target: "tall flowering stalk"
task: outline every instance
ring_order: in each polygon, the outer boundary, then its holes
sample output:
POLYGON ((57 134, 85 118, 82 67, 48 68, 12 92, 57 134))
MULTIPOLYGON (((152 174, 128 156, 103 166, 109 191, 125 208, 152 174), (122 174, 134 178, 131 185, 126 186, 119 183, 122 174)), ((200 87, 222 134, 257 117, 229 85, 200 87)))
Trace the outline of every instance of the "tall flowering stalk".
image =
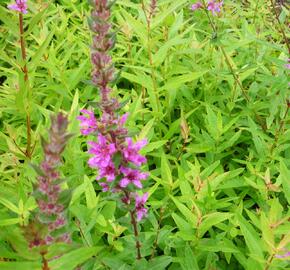
POLYGON ((146 162, 146 158, 138 153, 147 142, 146 139, 134 142, 128 134, 128 130, 124 127, 128 114, 120 116, 117 112, 121 106, 118 101, 110 96, 111 92, 110 85, 114 78, 114 68, 109 52, 114 47, 114 36, 111 32, 110 13, 111 2, 105 0, 91 0, 90 2, 93 8, 90 19, 90 27, 93 33, 93 41, 91 53, 92 69, 92 83, 99 89, 101 98, 99 105, 101 112, 100 118, 96 119, 94 111, 82 110, 82 115, 77 118, 80 120, 81 132, 84 136, 91 134, 96 136, 96 140, 88 142, 89 148, 88 152, 92 155, 87 164, 92 168, 97 169, 98 173, 96 179, 104 192, 111 192, 120 194, 121 200, 123 204, 129 212, 136 240, 137 259, 141 259, 141 247, 137 225, 137 221, 140 221, 147 213, 145 206, 148 197, 147 193, 140 195, 137 191, 143 188, 142 182, 148 177, 148 174, 141 171, 140 166, 146 162))
MULTIPOLYGON (((151 0, 150 3, 149 9, 147 9, 145 5, 144 0, 141 1, 141 6, 145 16, 147 27, 147 50, 149 62, 151 70, 151 75, 153 86, 154 93, 156 104, 156 109, 159 114, 161 112, 159 96, 158 95, 158 85, 157 78, 155 73, 155 69, 153 61, 152 50, 152 43, 153 43, 151 39, 151 23, 154 16, 157 10, 157 0, 151 0)), ((144 100, 142 102, 144 105, 144 100)))
MULTIPOLYGON (((28 13, 27 8, 27 0, 15 0, 14 4, 7 5, 10 10, 17 11, 19 14, 19 29, 20 39, 21 53, 22 59, 24 63, 23 67, 21 69, 24 75, 24 80, 27 84, 28 82, 28 71, 26 61, 26 51, 24 35, 23 16, 23 14, 27 14, 28 13)), ((28 107, 26 114, 26 123, 27 143, 25 152, 20 149, 27 158, 31 159, 33 150, 31 146, 32 146, 31 135, 31 120, 29 111, 28 107)))
POLYGON ((43 257, 43 269, 49 269, 44 256, 47 252, 47 246, 61 242, 70 243, 70 237, 66 230, 65 226, 67 222, 65 216, 65 211, 66 205, 69 201, 69 192, 65 191, 61 191, 60 185, 63 180, 61 179, 58 171, 58 167, 61 163, 61 155, 64 150, 66 144, 71 135, 66 132, 68 124, 67 117, 60 113, 58 115, 51 118, 51 127, 49 133, 49 142, 42 140, 42 144, 44 153, 44 158, 39 167, 36 167, 36 171, 39 173, 37 186, 34 193, 39 209, 35 216, 36 218, 30 222, 29 226, 25 228, 26 232, 25 234, 28 239, 30 248, 40 248, 40 252, 43 257))

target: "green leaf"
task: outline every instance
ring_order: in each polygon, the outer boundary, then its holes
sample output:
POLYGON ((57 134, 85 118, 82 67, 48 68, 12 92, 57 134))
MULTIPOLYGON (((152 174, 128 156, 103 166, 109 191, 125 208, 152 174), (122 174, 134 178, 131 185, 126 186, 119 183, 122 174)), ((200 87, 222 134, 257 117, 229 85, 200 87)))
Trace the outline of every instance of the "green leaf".
POLYGON ((25 30, 25 38, 27 38, 37 25, 44 17, 45 14, 48 9, 47 8, 43 8, 43 10, 39 12, 37 12, 34 16, 29 22, 28 28, 26 32, 25 30))
POLYGON ((193 228, 195 228, 197 227, 197 223, 198 219, 194 213, 190 210, 183 204, 175 198, 174 197, 170 195, 170 197, 175 204, 179 210, 187 220, 193 228))
POLYGON ((162 181, 165 185, 166 187, 168 184, 171 188, 173 185, 173 181, 170 166, 170 164, 167 158, 165 153, 163 152, 161 156, 161 173, 162 181))
POLYGON ((76 250, 70 252, 50 262, 49 263, 49 267, 53 270, 58 270, 62 269, 69 270, 73 270, 78 266, 82 264, 92 257, 92 256, 96 255, 100 248, 96 247, 83 247, 76 250))
POLYGON ((35 54, 31 57, 31 61, 29 63, 29 70, 31 70, 35 68, 39 65, 39 62, 42 56, 47 49, 48 46, 52 39, 54 34, 54 30, 52 30, 43 42, 41 46, 40 46, 35 54))
POLYGON ((68 91, 72 91, 82 79, 83 78, 85 77, 85 73, 87 72, 88 66, 89 61, 84 61, 78 68, 71 70, 68 71, 68 75, 69 75, 66 79, 66 84, 68 91))
POLYGON ((0 226, 7 226, 17 224, 21 221, 20 220, 19 218, 10 218, 8 219, 1 219, 0 222, 0 226))
POLYGON ((202 144, 191 144, 186 148, 188 153, 205 153, 210 151, 211 149, 212 151, 212 145, 208 144, 206 142, 202 144))
POLYGON ((281 159, 280 166, 280 176, 282 179, 282 184, 285 196, 288 202, 289 205, 290 203, 290 169, 289 171, 284 161, 282 160, 281 159))
POLYGON ((140 152, 141 154, 145 154, 151 152, 156 149, 158 149, 166 143, 167 143, 167 140, 161 140, 159 141, 151 142, 144 147, 140 152))
POLYGON ((181 6, 186 4, 187 2, 187 0, 181 0, 172 2, 170 0, 171 5, 166 8, 161 12, 159 12, 158 16, 155 18, 152 24, 152 29, 162 24, 163 21, 170 15, 174 12, 178 10, 181 6))
POLYGON ((233 214, 227 213, 216 212, 214 213, 208 214, 204 216, 201 224, 199 228, 199 236, 201 237, 213 226, 218 224, 225 220, 229 219, 233 214))
POLYGON ((248 248, 251 253, 252 254, 257 256, 258 258, 263 259, 263 252, 261 240, 258 234, 254 229, 250 223, 246 220, 244 218, 242 215, 237 213, 236 216, 238 220, 239 225, 242 233, 244 237, 248 248))
POLYGON ((192 72, 188 74, 181 75, 170 78, 161 89, 162 91, 163 89, 169 91, 172 89, 176 89, 180 87, 186 83, 189 82, 193 81, 199 78, 204 75, 207 71, 202 71, 204 72, 192 72))
POLYGON ((265 243, 268 249, 268 251, 270 254, 274 254, 275 252, 275 243, 273 230, 271 227, 271 225, 268 218, 266 216, 264 212, 262 212, 261 215, 261 221, 262 235, 263 235, 262 239, 265 243))
POLYGON ((131 29, 133 29, 135 33, 140 39, 142 43, 145 47, 147 44, 147 36, 146 29, 142 23, 134 18, 135 17, 132 17, 130 13, 128 13, 125 9, 121 9, 121 12, 124 17, 125 18, 127 23, 131 26, 131 29))
POLYGON ((60 194, 59 197, 58 202, 64 206, 65 207, 67 207, 69 204, 71 200, 72 196, 72 191, 74 190, 70 189, 65 189, 67 190, 63 190, 60 194))
POLYGON ((155 118, 151 118, 153 119, 149 119, 151 120, 149 121, 148 122, 143 128, 140 132, 137 140, 140 140, 148 137, 148 135, 152 128, 155 122, 155 118))
POLYGON ((98 197, 96 195, 94 188, 90 179, 85 175, 84 177, 85 189, 85 195, 88 209, 92 209, 96 207, 98 202, 98 197))
POLYGON ((0 260, 0 269, 3 270, 19 270, 17 269, 26 270, 40 270, 42 269, 41 262, 1 262, 0 260))
POLYGON ((179 36, 178 36, 174 38, 169 40, 164 44, 161 46, 157 53, 153 55, 153 65, 158 66, 162 64, 165 59, 167 55, 169 50, 175 45, 183 44, 188 40, 183 39, 179 36))
POLYGON ((180 257, 181 261, 181 265, 183 270, 198 270, 200 269, 198 265, 196 257, 189 245, 187 244, 184 251, 184 257, 180 257))
POLYGON ((172 257, 168 256, 159 256, 154 258, 149 262, 148 269, 153 270, 155 270, 166 269, 166 268, 172 261, 172 257))
MULTIPOLYGON (((14 35, 17 36, 19 35, 19 31, 18 26, 16 22, 16 17, 14 21, 11 17, 12 16, 8 16, 7 8, 0 6, 0 19, 14 35)), ((11 11, 12 14, 15 12, 11 11)))
POLYGON ((9 209, 15 213, 20 214, 20 212, 19 208, 12 203, 8 200, 2 197, 0 197, 0 203, 4 205, 5 207, 9 209))
POLYGON ((187 222, 181 217, 178 215, 174 213, 172 213, 172 217, 173 219, 180 231, 192 231, 193 234, 193 229, 192 225, 187 222))

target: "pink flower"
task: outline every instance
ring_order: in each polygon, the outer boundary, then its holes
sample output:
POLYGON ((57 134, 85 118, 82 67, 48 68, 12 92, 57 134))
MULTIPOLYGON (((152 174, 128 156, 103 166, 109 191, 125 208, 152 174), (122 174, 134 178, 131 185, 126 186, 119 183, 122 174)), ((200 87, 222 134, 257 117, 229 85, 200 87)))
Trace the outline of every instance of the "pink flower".
POLYGON ((148 198, 148 194, 147 192, 142 196, 138 196, 140 195, 136 194, 135 201, 135 207, 137 216, 137 220, 139 221, 145 216, 146 216, 148 210, 144 207, 144 206, 148 198))
POLYGON ((217 12, 218 14, 221 10, 222 4, 223 6, 223 1, 220 2, 219 0, 218 2, 215 0, 211 0, 208 2, 208 6, 207 9, 212 12, 213 15, 217 15, 217 12))
POLYGON ((147 143, 147 141, 148 140, 144 139, 133 144, 133 142, 131 138, 126 138, 127 146, 125 146, 122 150, 122 151, 124 158, 127 162, 131 162, 137 166, 140 166, 141 164, 146 162, 146 158, 138 153, 147 143))
POLYGON ((25 14, 27 13, 27 3, 26 5, 27 0, 16 0, 14 1, 17 3, 8 5, 8 7, 10 10, 14 10, 22 13, 25 14))
POLYGON ((191 10, 194 11, 203 7, 202 3, 200 2, 198 2, 196 3, 191 6, 191 10))
POLYGON ((121 179, 119 183, 120 187, 124 188, 128 186, 131 182, 133 184, 138 188, 142 188, 142 185, 141 180, 145 180, 148 176, 148 174, 146 173, 140 172, 139 170, 133 169, 126 167, 121 167, 120 170, 121 173, 123 173, 124 177, 121 179))
POLYGON ((115 163, 111 162, 107 165, 109 166, 104 167, 100 167, 99 170, 99 177, 98 175, 97 180, 100 180, 102 178, 106 178, 107 181, 110 182, 114 181, 116 177, 115 173, 116 173, 114 164, 115 163))
POLYGON ((117 151, 114 143, 108 143, 107 138, 100 134, 98 136, 98 142, 88 142, 88 144, 92 146, 89 150, 88 152, 94 155, 93 157, 89 159, 88 163, 90 167, 95 168, 95 167, 99 168, 106 167, 110 164, 112 155, 117 151))
POLYGON ((85 110, 81 110, 82 113, 86 115, 87 116, 82 115, 77 117, 77 119, 81 121, 80 125, 81 127, 81 133, 84 135, 88 135, 96 131, 97 129, 97 121, 95 117, 93 112, 91 111, 85 110))

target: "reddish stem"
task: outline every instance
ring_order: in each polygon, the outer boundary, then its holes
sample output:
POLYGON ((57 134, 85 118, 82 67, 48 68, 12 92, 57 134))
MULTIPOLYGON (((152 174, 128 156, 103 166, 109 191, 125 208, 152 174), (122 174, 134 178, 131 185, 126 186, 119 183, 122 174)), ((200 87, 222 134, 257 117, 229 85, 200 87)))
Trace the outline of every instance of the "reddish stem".
POLYGON ((137 260, 140 260, 142 258, 141 253, 141 249, 140 251, 141 245, 141 244, 138 238, 139 236, 137 225, 137 222, 135 217, 136 213, 135 209, 134 211, 133 209, 131 212, 130 210, 131 223, 133 227, 134 231, 134 235, 136 240, 136 244, 135 247, 136 245, 137 255, 137 260))
MULTIPOLYGON (((24 61, 24 65, 22 69, 22 71, 24 74, 24 81, 27 82, 28 82, 28 71, 26 61, 26 53, 24 36, 23 17, 23 15, 20 11, 19 16, 19 22, 20 40, 21 50, 22 60, 24 61)), ((25 152, 26 157, 30 159, 31 159, 32 155, 31 146, 31 121, 29 111, 27 111, 26 116, 26 126, 27 140, 27 144, 25 152)))
POLYGON ((50 270, 49 265, 48 267, 48 262, 45 257, 45 254, 47 253, 41 253, 43 266, 42 265, 42 270, 50 270))
MULTIPOLYGON (((141 253, 141 249, 140 251, 141 245, 141 244, 139 240, 139 234, 137 224, 136 215, 136 211, 135 209, 133 210, 129 210, 131 221, 132 227, 133 225, 134 234, 136 242, 136 245, 135 245, 137 253, 137 260, 140 260, 142 258, 141 253)), ((129 202, 130 200, 130 193, 128 191, 124 190, 125 197, 126 199, 125 201, 129 202)))
POLYGON ((290 47, 289 40, 286 35, 284 29, 284 28, 279 18, 279 15, 277 11, 275 6, 275 2, 272 0, 270 0, 274 14, 280 29, 281 35, 282 33, 283 38, 288 50, 288 54, 290 54, 290 47))
POLYGON ((24 60, 24 66, 22 70, 24 74, 24 80, 27 81, 28 81, 28 71, 26 63, 26 51, 25 46, 24 33, 23 20, 23 16, 21 12, 19 14, 19 22, 20 38, 21 48, 22 60, 24 60))

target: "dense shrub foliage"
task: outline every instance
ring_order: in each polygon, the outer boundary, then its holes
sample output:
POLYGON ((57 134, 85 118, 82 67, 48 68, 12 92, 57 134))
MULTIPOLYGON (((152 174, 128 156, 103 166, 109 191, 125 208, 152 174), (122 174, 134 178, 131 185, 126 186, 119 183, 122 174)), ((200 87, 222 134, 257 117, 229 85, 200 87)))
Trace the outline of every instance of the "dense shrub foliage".
POLYGON ((290 269, 290 115, 289 72, 290 68, 289 19, 289 5, 287 1, 267 0, 203 0, 199 1, 179 0, 88 0, 57 0, 53 1, 35 0, 2 0, 0 6, 0 250, 0 270, 93 270, 102 269, 125 270, 133 269, 170 270, 275 270, 290 269))

